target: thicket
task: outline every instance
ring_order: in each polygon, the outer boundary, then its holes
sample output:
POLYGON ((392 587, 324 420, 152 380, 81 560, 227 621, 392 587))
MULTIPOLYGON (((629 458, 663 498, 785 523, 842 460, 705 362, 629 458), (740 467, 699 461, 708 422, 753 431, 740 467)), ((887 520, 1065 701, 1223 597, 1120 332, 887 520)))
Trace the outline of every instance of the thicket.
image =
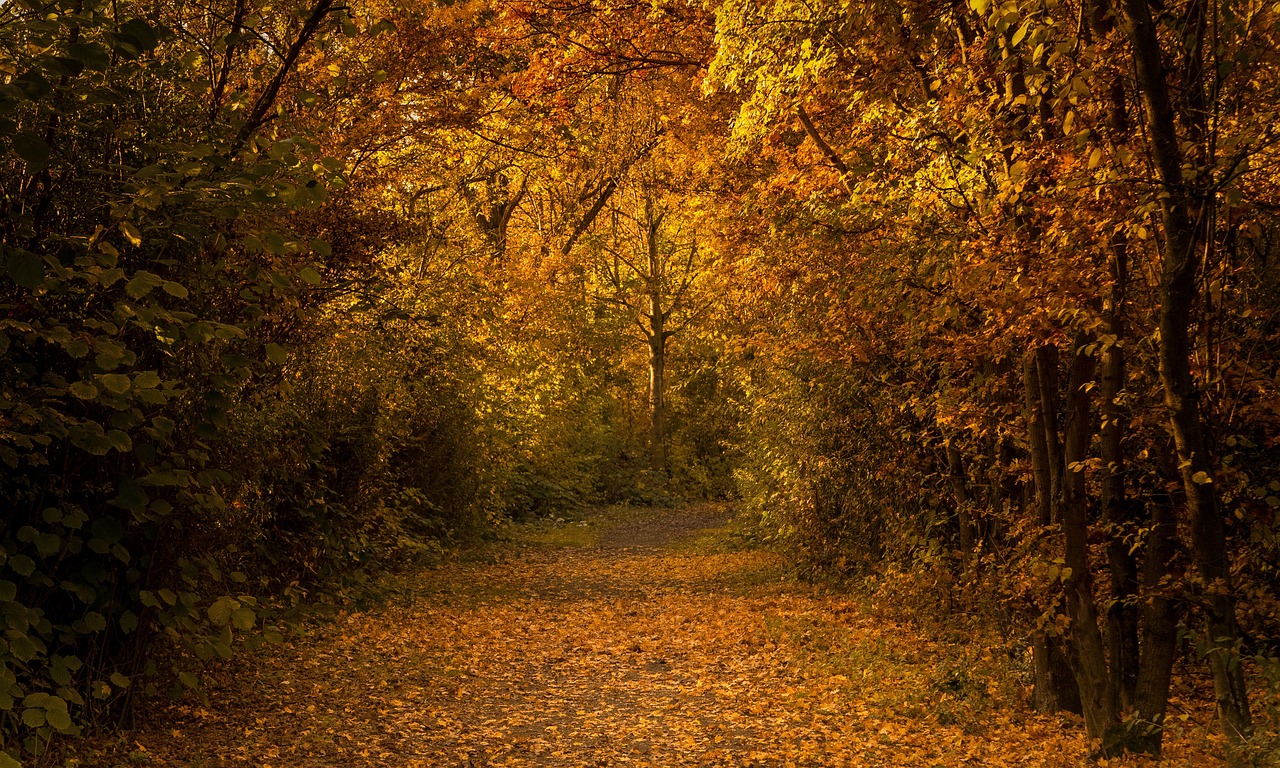
POLYGON ((267 12, 238 3, 226 18, 206 7, 87 2, 14 2, 0 9, 3 159, 3 284, 0 288, 0 471, 3 648, 0 652, 0 763, 40 754, 56 734, 79 734, 86 724, 107 722, 125 712, 137 690, 163 680, 198 688, 197 661, 225 657, 241 642, 278 637, 260 600, 272 584, 318 584, 323 576, 466 531, 475 515, 471 425, 455 404, 466 396, 454 371, 407 372, 386 364, 386 341, 405 347, 384 317, 337 332, 316 323, 326 302, 320 274, 368 255, 334 250, 313 221, 347 180, 343 163, 325 156, 306 120, 314 96, 296 82, 318 52, 376 32, 326 1, 267 12), (157 675, 152 651, 160 638, 176 646, 177 667, 157 675))
MULTIPOLYGON (((199 689, 201 663, 228 657, 238 646, 278 640, 289 605, 341 589, 345 577, 437 554, 507 517, 558 514, 600 502, 667 503, 681 495, 728 494, 721 390, 731 384, 712 341, 673 347, 671 368, 691 372, 669 395, 671 467, 649 467, 642 347, 625 334, 628 318, 599 302, 597 261, 566 261, 632 166, 645 161, 662 129, 652 122, 641 149, 620 140, 575 160, 582 136, 530 128, 542 106, 510 79, 536 62, 488 33, 500 12, 479 3, 430 5, 228 2, 211 4, 21 0, 0 7, 0 248, 0 617, 0 767, 40 757, 52 739, 121 719, 141 691, 199 689), (556 276, 538 267, 534 237, 561 238, 556 276), (515 202, 563 208, 550 230, 515 202), (527 146, 513 152, 483 137, 490 131, 527 146)), ((582 99, 603 104, 605 90, 588 85, 582 99)))
POLYGON ((1180 658, 1201 659, 1211 674, 1223 728, 1240 757, 1267 753, 1253 721, 1275 717, 1273 677, 1280 629, 1277 451, 1278 297, 1275 135, 1277 8, 1262 3, 994 2, 964 3, 724 3, 720 8, 713 86, 742 95, 733 140, 755 182, 741 214, 742 279, 756 286, 750 381, 761 392, 748 422, 755 440, 742 473, 747 500, 775 520, 808 564, 871 578, 912 613, 938 616, 957 609, 1004 629, 1014 651, 1027 650, 1036 707, 1080 711, 1101 755, 1160 749, 1173 663, 1180 658))
POLYGON ((1278 9, 1265 3, 1024 0, 1005 2, 546 2, 168 3, 22 0, 0 7, 0 243, 5 276, 0 279, 0 616, 0 766, 126 711, 137 690, 169 680, 197 689, 199 663, 278 635, 279 606, 335 587, 346 576, 432 555, 507 518, 563 514, 588 504, 742 496, 808 569, 866 576, 917 613, 961 610, 1002 627, 1013 649, 1028 649, 1037 707, 1080 710, 1102 753, 1159 750, 1174 660, 1206 658, 1226 732, 1242 755, 1255 743, 1259 671, 1275 668, 1280 610, 1277 212, 1278 9))

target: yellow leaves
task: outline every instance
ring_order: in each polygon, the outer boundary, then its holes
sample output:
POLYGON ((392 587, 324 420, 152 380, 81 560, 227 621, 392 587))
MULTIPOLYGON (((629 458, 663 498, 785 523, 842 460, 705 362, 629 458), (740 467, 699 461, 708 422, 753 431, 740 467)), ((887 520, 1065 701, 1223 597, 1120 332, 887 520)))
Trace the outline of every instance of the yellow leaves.
POLYGON ((870 616, 858 602, 778 579, 779 556, 759 551, 718 552, 685 543, 663 550, 606 533, 602 540, 620 542, 617 547, 525 547, 502 552, 501 562, 461 563, 411 575, 389 589, 393 605, 337 615, 293 649, 273 645, 238 671, 228 670, 210 707, 147 714, 152 728, 137 736, 160 763, 191 764, 197 751, 209 759, 279 765, 647 765, 902 765, 1077 766, 1086 751, 1082 729, 1029 715, 981 670, 998 668, 1004 659, 984 648, 935 644, 906 626, 870 616))
POLYGON ((1010 45, 1016 48, 1027 35, 1031 27, 1032 22, 1029 18, 1019 27, 1010 40, 1010 45))
POLYGON ((142 237, 141 233, 133 223, 127 220, 121 220, 118 225, 119 231, 123 234, 130 244, 136 247, 141 245, 142 241, 142 237))

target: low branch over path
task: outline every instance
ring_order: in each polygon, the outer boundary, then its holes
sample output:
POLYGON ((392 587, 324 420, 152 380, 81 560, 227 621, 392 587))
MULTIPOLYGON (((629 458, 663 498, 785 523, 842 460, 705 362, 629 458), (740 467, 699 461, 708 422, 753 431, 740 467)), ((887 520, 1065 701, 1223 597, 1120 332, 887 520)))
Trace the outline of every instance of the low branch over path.
MULTIPOLYGON (((752 547, 723 507, 676 511, 623 511, 582 521, 526 528, 510 543, 445 567, 401 577, 386 605, 342 614, 310 635, 221 669, 209 706, 182 704, 142 714, 151 725, 129 736, 131 760, 150 765, 361 766, 684 766, 1078 766, 1086 750, 1082 725, 1027 712, 1024 687, 997 671, 1009 667, 976 643, 942 644, 874 614, 869 606, 798 583, 782 571, 780 556, 752 547)), ((1192 728, 1167 740, 1164 765, 1219 765, 1202 751, 1204 735, 1192 728)), ((1145 765, 1136 758, 1108 765, 1145 765)))

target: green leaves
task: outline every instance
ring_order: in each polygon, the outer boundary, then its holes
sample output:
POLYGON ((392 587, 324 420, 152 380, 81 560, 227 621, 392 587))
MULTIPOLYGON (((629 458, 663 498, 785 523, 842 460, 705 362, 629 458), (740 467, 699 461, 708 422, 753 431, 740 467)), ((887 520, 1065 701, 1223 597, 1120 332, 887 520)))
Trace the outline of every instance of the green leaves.
MULTIPOLYGON (((129 19, 136 6, 18 3, 6 24, 5 74, 0 83, 0 152, 12 172, 3 182, 9 215, 0 242, 0 357, 0 494, 7 521, 0 536, 0 734, 4 745, 42 742, 51 732, 74 733, 84 698, 114 699, 121 689, 142 684, 111 656, 120 637, 152 624, 193 649, 210 631, 204 606, 221 590, 176 574, 175 559, 205 544, 180 533, 154 548, 160 518, 175 531, 212 511, 233 519, 221 494, 235 482, 205 444, 251 376, 264 373, 259 357, 281 365, 290 358, 285 346, 250 337, 283 313, 293 315, 299 286, 319 284, 320 273, 303 263, 313 244, 289 231, 288 210, 317 206, 324 196, 317 145, 296 134, 294 118, 271 111, 272 140, 250 143, 245 164, 225 166, 226 126, 207 127, 207 86, 191 82, 211 51, 191 36, 176 40, 164 25, 179 17, 176 5, 148 8, 149 19, 129 19), (249 255, 238 246, 247 234, 263 247, 249 255), (166 573, 148 592, 140 590, 149 573, 166 573), (94 660, 83 672, 76 657, 94 660)), ((254 631, 259 619, 251 597, 240 595, 210 607, 228 633, 254 631)), ((243 44, 234 53, 237 77, 249 78, 248 93, 260 93, 275 74, 248 66, 243 44)), ((291 25, 291 8, 264 6, 252 23, 291 25)), ((325 89, 299 92, 303 103, 318 104, 329 98, 325 89)), ((17 764, 17 752, 0 754, 0 768, 17 764)), ((222 642, 215 655, 230 654, 232 646, 222 642)))
MULTIPOLYGON (((167 280, 152 272, 145 270, 137 270, 125 285, 125 292, 129 297, 139 300, 146 297, 158 288, 166 294, 175 298, 184 299, 189 298, 189 292, 187 288, 178 282, 167 280)), ((137 242, 141 243, 141 237, 139 233, 137 242)), ((120 226, 124 227, 124 221, 120 226)))
POLYGON ((133 19, 121 25, 114 31, 108 32, 106 36, 113 50, 124 58, 135 59, 153 50, 159 43, 158 31, 146 22, 140 19, 133 19))
POLYGON ((100 392, 93 382, 85 381, 77 381, 68 386, 68 391, 74 396, 83 400, 94 400, 100 392))
POLYGON ((20 554, 10 555, 8 562, 8 567, 21 576, 31 576, 35 571, 36 563, 30 557, 20 554))
POLYGON ((67 733, 73 730, 73 723, 64 703, 61 708, 50 708, 45 710, 45 714, 48 724, 60 733, 67 733))
POLYGON ((48 557, 58 553, 62 549, 63 541, 61 537, 55 533, 48 532, 38 534, 35 538, 33 542, 36 546, 38 554, 43 557, 48 557))
POLYGON ((111 500, 111 504, 120 508, 140 513, 145 509, 150 500, 147 494, 140 484, 132 479, 126 478, 119 481, 116 497, 111 500))
POLYGON ((233 598, 224 596, 212 603, 207 610, 207 615, 210 622, 216 626, 227 626, 230 622, 234 611, 240 607, 240 603, 233 598))
POLYGON ((273 343, 267 343, 264 348, 268 360, 272 363, 278 365, 283 365, 287 363, 289 358, 289 352, 283 347, 273 343))
POLYGON ((224 596, 217 599, 207 610, 208 619, 215 627, 231 627, 243 631, 251 630, 256 625, 257 615, 253 608, 241 601, 229 596, 224 596))
POLYGON ((1010 45, 1014 47, 1018 46, 1026 36, 1031 27, 1032 22, 1029 18, 1018 28, 1010 40, 1010 45))
POLYGON ((42 259, 34 254, 22 249, 6 249, 7 254, 6 265, 6 270, 10 278, 16 283, 24 288, 35 289, 41 286, 44 280, 44 264, 42 259))
POLYGON ((15 90, 28 100, 37 101, 52 92, 52 86, 38 69, 32 68, 13 80, 11 84, 15 90))
POLYGON ((125 237, 132 246, 137 247, 142 244, 142 235, 134 223, 126 220, 121 220, 118 225, 118 229, 125 237))
POLYGON ((127 283, 125 289, 127 294, 134 299, 140 299, 165 283, 164 279, 153 273, 140 269, 127 283))
POLYGON ((39 655, 40 649, 35 640, 24 633, 20 633, 9 640, 9 652, 18 660, 24 662, 31 662, 39 655))
POLYGON ((27 164, 28 172, 36 172, 41 170, 47 165, 50 155, 50 148, 40 136, 28 131, 14 135, 11 140, 13 152, 27 164))
POLYGON ((103 44, 96 42, 89 43, 72 43, 67 46, 67 55, 78 61, 87 69, 100 72, 106 72, 110 62, 110 50, 103 44))
POLYGON ((33 693, 26 696, 22 703, 24 708, 22 718, 25 724, 33 728, 39 728, 47 724, 57 732, 69 734, 76 731, 68 711, 67 701, 60 696, 44 693, 33 693))
POLYGON ((97 377, 98 381, 106 391, 118 395, 122 395, 129 391, 131 385, 131 381, 129 376, 122 374, 104 374, 97 377))
POLYGON ((257 618, 255 611, 250 607, 242 605, 234 610, 231 615, 231 624, 237 629, 243 631, 248 631, 254 628, 257 618))

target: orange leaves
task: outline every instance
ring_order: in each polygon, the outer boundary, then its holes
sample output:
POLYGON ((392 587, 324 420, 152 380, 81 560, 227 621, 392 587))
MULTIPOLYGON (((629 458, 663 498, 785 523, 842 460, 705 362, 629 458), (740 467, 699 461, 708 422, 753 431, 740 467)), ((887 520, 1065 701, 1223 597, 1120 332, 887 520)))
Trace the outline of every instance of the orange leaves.
MULTIPOLYGON (((854 600, 819 593, 779 576, 777 555, 758 551, 724 553, 678 541, 669 549, 645 545, 643 524, 639 533, 604 535, 628 547, 512 550, 508 561, 485 565, 456 563, 439 571, 409 574, 394 587, 392 604, 338 616, 289 647, 275 648, 213 689, 211 706, 146 712, 138 743, 158 766, 214 758, 222 765, 265 761, 275 766, 598 765, 677 766, 805 765, 1076 766, 1086 751, 1081 729, 1029 714, 981 671, 997 662, 980 649, 937 644, 906 627, 872 617, 854 600)), ((1188 757, 1187 744, 1175 741, 1169 748, 1188 757)))

